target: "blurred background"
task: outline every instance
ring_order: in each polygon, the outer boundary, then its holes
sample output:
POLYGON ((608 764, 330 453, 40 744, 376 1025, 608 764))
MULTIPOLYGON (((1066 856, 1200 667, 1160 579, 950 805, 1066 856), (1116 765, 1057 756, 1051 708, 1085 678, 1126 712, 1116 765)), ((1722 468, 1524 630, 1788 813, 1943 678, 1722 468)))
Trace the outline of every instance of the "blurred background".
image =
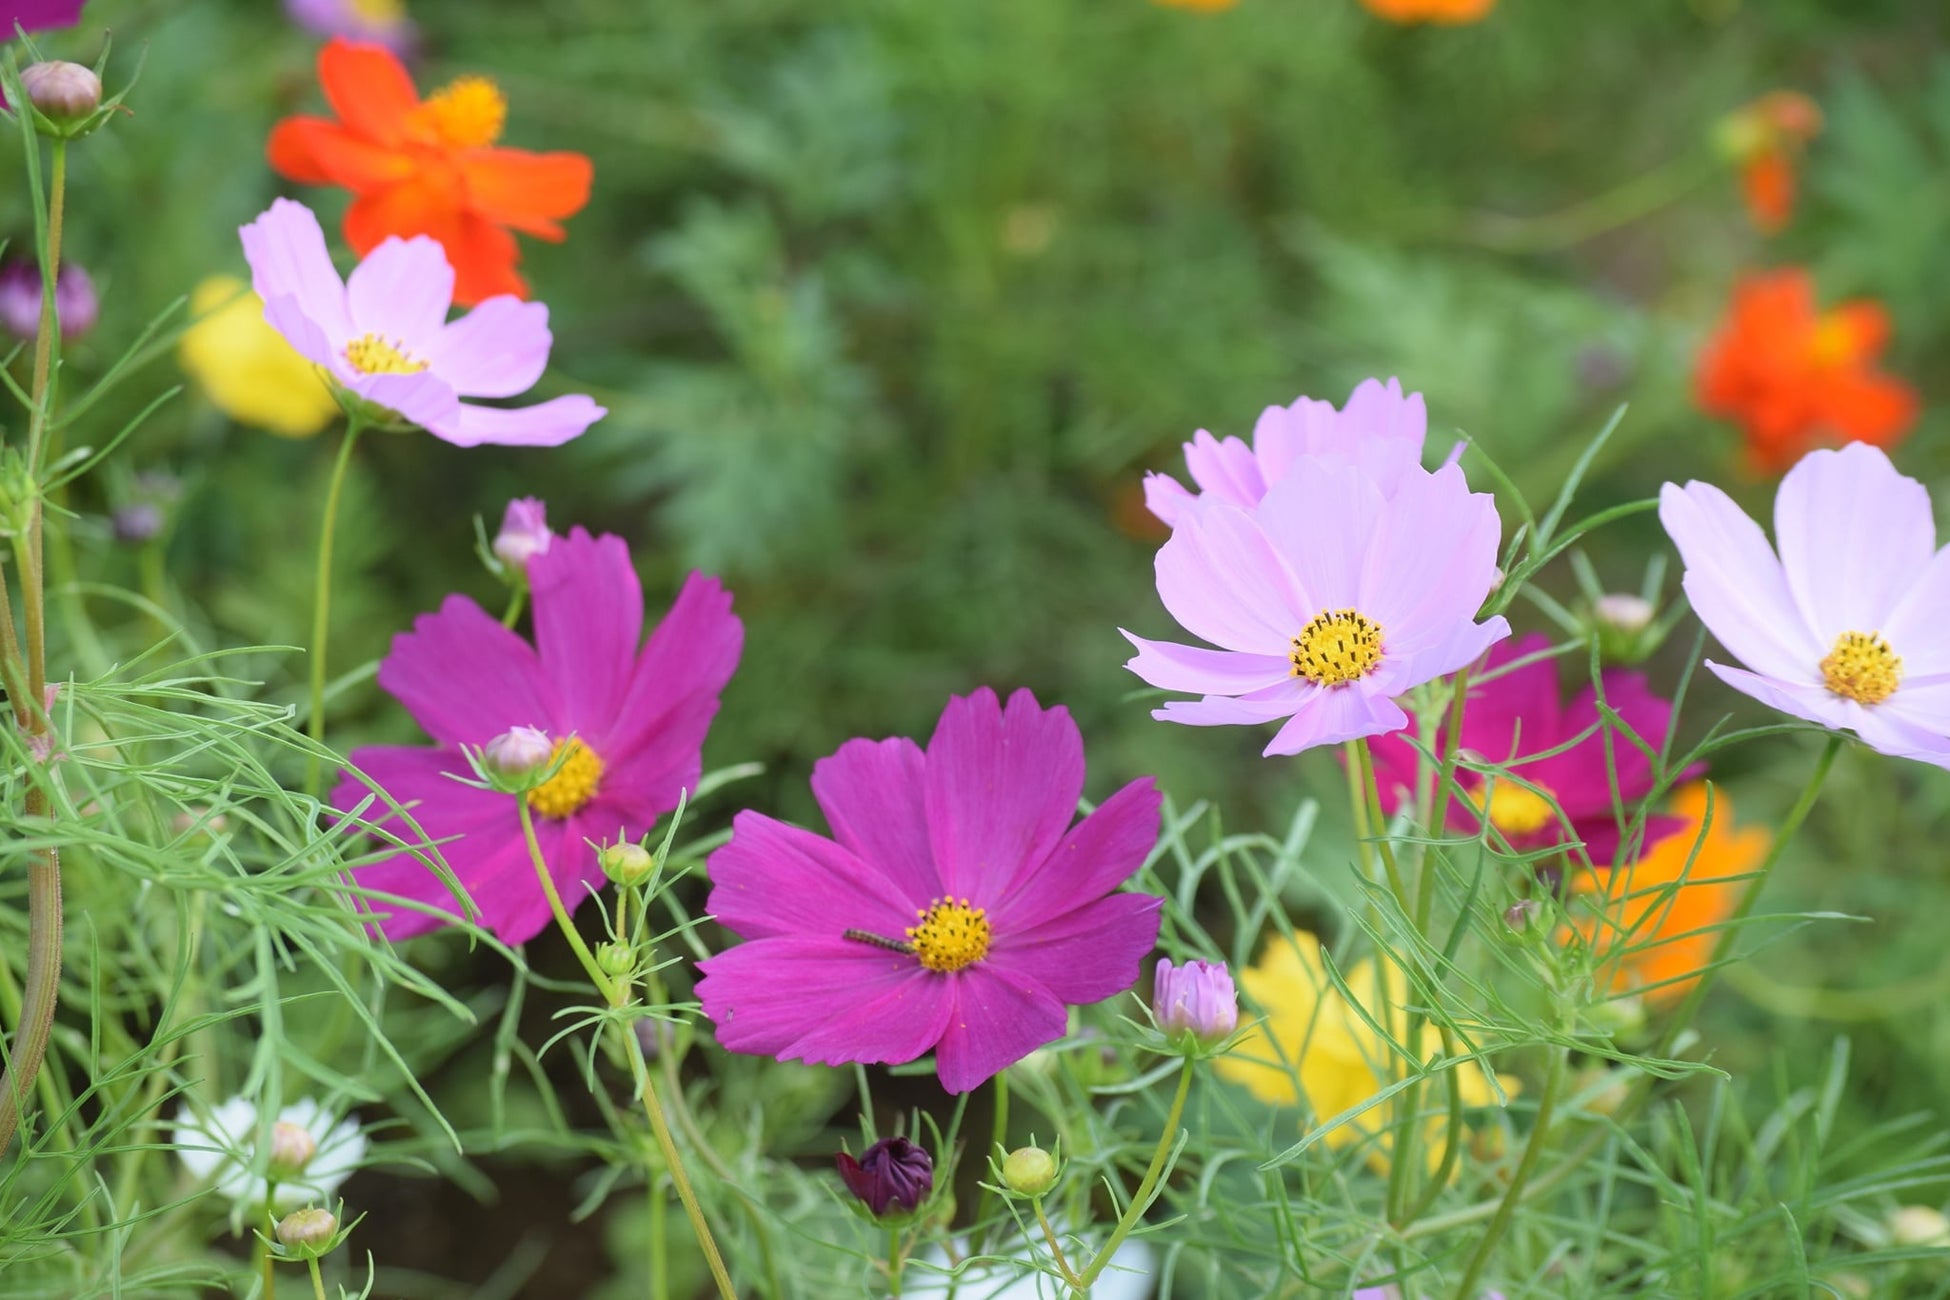
MULTIPOLYGON (((1922 394, 1922 416, 1894 456, 1950 509, 1943 364, 1950 337, 1950 13, 1939 0, 1503 0, 1473 24, 1396 24, 1351 0, 1255 0, 1187 8, 1134 0, 560 0, 553 4, 413 0, 421 90, 470 72, 494 78, 510 104, 504 144, 589 154, 595 193, 559 247, 524 238, 524 270, 551 311, 557 350, 542 393, 591 391, 611 414, 562 451, 462 450, 418 434, 363 441, 340 538, 334 667, 378 658, 390 637, 452 590, 500 599, 475 555, 475 517, 492 530, 511 495, 542 496, 557 530, 578 523, 629 538, 654 611, 693 566, 724 575, 747 627, 746 652, 706 751, 707 764, 766 764, 703 813, 716 826, 742 805, 809 820, 809 764, 852 735, 925 734, 950 693, 1027 685, 1082 723, 1096 796, 1149 772, 1179 801, 1213 800, 1228 826, 1284 825, 1305 796, 1323 799, 1324 844, 1343 843, 1334 758, 1262 761, 1258 733, 1153 723, 1117 629, 1170 633, 1150 576, 1162 530, 1142 509, 1142 473, 1184 470, 1178 447, 1196 429, 1246 436, 1261 408, 1306 394, 1340 402, 1362 377, 1395 375, 1427 395, 1433 448, 1467 434, 1532 502, 1545 502, 1617 407, 1629 409, 1595 462, 1577 513, 1650 496, 1664 479, 1711 478, 1763 515, 1774 481, 1753 468, 1739 429, 1696 404, 1694 368, 1743 273, 1805 265, 1823 300, 1878 299, 1894 327, 1883 365, 1922 394), (1796 159, 1800 196, 1785 230, 1762 234, 1747 209, 1728 116, 1781 89, 1811 98, 1823 123, 1796 159)), ((273 122, 322 108, 313 65, 320 40, 268 0, 92 0, 80 28, 43 41, 51 52, 90 58, 113 29, 112 82, 144 59, 130 120, 75 154, 67 253, 95 276, 103 321, 68 354, 74 371, 96 373, 173 301, 211 274, 247 275, 234 232, 280 191, 304 198, 336 232, 343 193, 281 185, 263 159, 273 122)), ((1850 1124, 1945 1105, 1950 980, 1934 918, 1949 901, 1950 775, 1850 751, 1767 904, 1863 917, 1788 935, 1709 1010, 1727 1068, 1814 1078, 1839 1030, 1855 1045, 1850 1124)), ((298 644, 308 624, 317 510, 336 437, 285 439, 233 422, 192 384, 146 424, 77 524, 87 571, 157 596, 212 644, 298 644), (118 546, 110 517, 144 491, 138 470, 180 481, 157 540, 118 546)), ((509 1261, 495 1214, 543 1233, 558 1296, 606 1274, 593 1229, 569 1229, 575 1167, 522 1187, 492 1160, 445 1213, 404 1219, 389 1262, 475 1282, 509 1261), (507 1208, 541 1187, 562 1206, 507 1208)), ((1814 746, 1798 739, 1738 750, 1718 767, 1746 821, 1775 816, 1805 777, 1814 746)), ((1665 538, 1644 514, 1603 532, 1585 550, 1605 587, 1636 591, 1665 538)), ((417 740, 411 721, 368 680, 341 703, 336 743, 417 740)), ((167 347, 95 417, 104 438, 183 375, 167 347)), ((1681 728, 1761 714, 1714 683, 1699 684, 1681 728)), ((380 1234, 432 1185, 366 1175, 380 1234)), ((1647 670, 1669 692, 1693 642, 1690 619, 1647 670)), ((96 618, 127 633, 101 653, 126 658, 153 630, 104 602, 96 618)), ((0 192, 0 235, 24 236, 24 196, 0 192)), ((1541 585, 1574 613, 1583 598, 1563 565, 1541 585)), ((257 665, 297 699, 301 657, 257 665)), ((465 1065, 440 1080, 464 1110, 465 1065)), ((1521 604, 1518 630, 1553 625, 1521 604)))

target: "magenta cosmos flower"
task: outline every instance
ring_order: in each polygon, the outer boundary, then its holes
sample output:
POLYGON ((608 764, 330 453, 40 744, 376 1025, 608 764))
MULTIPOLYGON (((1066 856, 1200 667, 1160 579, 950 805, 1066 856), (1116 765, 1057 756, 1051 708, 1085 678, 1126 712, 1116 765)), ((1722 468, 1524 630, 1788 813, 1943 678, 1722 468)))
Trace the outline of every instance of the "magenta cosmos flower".
POLYGON ((1761 529, 1717 487, 1696 481, 1661 488, 1660 519, 1685 561, 1684 590, 1702 622, 1748 669, 1706 663, 1727 684, 1775 708, 1832 729, 1847 728, 1880 752, 1950 768, 1950 545, 1938 551, 1931 497, 1921 483, 1897 472, 1881 449, 1858 443, 1806 454, 1783 478, 1775 502, 1776 554, 1761 529))
POLYGON ((1402 729, 1408 721, 1393 697, 1471 662, 1510 631, 1501 615, 1479 624, 1472 621, 1494 582, 1500 522, 1491 497, 1470 492, 1456 464, 1432 473, 1412 465, 1389 489, 1354 461, 1324 457, 1299 460, 1250 512, 1209 492, 1182 517, 1156 558, 1157 586, 1165 607, 1184 628, 1221 648, 1215 650, 1126 636, 1140 652, 1125 666, 1155 687, 1200 694, 1202 700, 1169 702, 1152 716, 1191 725, 1252 724, 1288 720, 1263 750, 1268 756, 1402 729))
POLYGON ((815 766, 811 785, 835 838, 826 838, 750 811, 737 815, 732 841, 711 855, 709 911, 746 942, 704 961, 697 993, 727 1049, 820 1063, 903 1063, 935 1050, 942 1085, 964 1093, 1067 1030, 1066 1005, 1092 1003, 1129 989, 1158 934, 1160 898, 1113 891, 1142 865, 1160 830, 1160 795, 1149 777, 1129 784, 1071 828, 1085 773, 1080 733, 1065 709, 1041 709, 1028 691, 1016 691, 1005 710, 987 688, 949 703, 925 751, 908 739, 852 740, 815 766))
POLYGON ((507 398, 525 392, 541 378, 552 344, 546 306, 505 295, 489 299, 450 324, 446 318, 453 298, 454 273, 440 244, 426 236, 382 241, 343 282, 330 260, 322 230, 308 207, 280 198, 240 233, 266 319, 300 354, 323 369, 337 389, 457 445, 559 445, 578 436, 607 412, 587 396, 571 395, 520 408, 483 407, 460 398, 507 398))
POLYGON ((572 910, 602 877, 594 844, 640 837, 699 780, 701 744, 742 649, 742 628, 719 581, 693 573, 641 651, 642 591, 623 540, 575 529, 529 561, 535 635, 533 648, 467 597, 455 595, 394 640, 377 679, 435 739, 434 747, 367 747, 354 752, 351 764, 371 782, 346 773, 333 795, 336 808, 351 810, 377 789, 410 811, 424 841, 380 801, 363 815, 415 849, 354 870, 360 888, 429 904, 432 912, 369 900, 383 932, 395 941, 454 921, 459 904, 424 859, 426 843, 450 840, 437 849, 472 899, 483 926, 510 944, 525 941, 547 925, 551 914, 523 839, 515 797, 460 783, 472 773, 462 747, 477 749, 517 727, 539 728, 567 758, 556 775, 527 795, 542 850, 566 905, 572 910))
MULTIPOLYGON (((1385 384, 1370 378, 1356 387, 1343 409, 1337 410, 1331 402, 1301 397, 1288 407, 1267 407, 1256 422, 1251 447, 1235 436, 1220 440, 1201 428, 1183 448, 1188 470, 1203 494, 1249 510, 1303 457, 1333 456, 1350 460, 1362 466, 1387 494, 1411 468, 1420 466, 1428 424, 1422 394, 1404 395, 1399 381, 1392 378, 1385 384)), ((1152 473, 1144 481, 1146 505, 1157 518, 1174 528, 1197 498, 1168 474, 1152 473)))
POLYGON ((13 39, 16 34, 16 25, 28 31, 71 27, 78 23, 83 7, 83 0, 13 0, 0 8, 0 19, 4 19, 4 26, 0 28, 0 42, 13 39))
MULTIPOLYGON (((1612 733, 1608 761, 1606 731, 1599 726, 1598 688, 1587 684, 1566 707, 1562 703, 1555 660, 1545 657, 1550 641, 1539 633, 1491 649, 1481 680, 1471 681, 1457 748, 1478 760, 1499 764, 1530 787, 1501 777, 1492 785, 1479 775, 1463 773, 1459 781, 1470 802, 1453 801, 1448 816, 1449 828, 1473 835, 1479 827, 1468 803, 1487 804, 1488 819, 1515 851, 1526 852, 1578 839, 1593 863, 1606 866, 1616 862, 1621 840, 1613 795, 1613 776, 1621 806, 1628 810, 1651 791, 1656 781, 1650 758, 1623 733, 1612 733), (1547 793, 1570 823, 1568 831, 1540 790, 1547 793), (1514 668, 1502 667, 1533 656, 1538 659, 1514 668)), ((1660 749, 1673 721, 1671 703, 1653 695, 1642 673, 1610 669, 1602 674, 1605 702, 1644 744, 1660 749)), ((1390 814, 1413 795, 1418 752, 1405 736, 1377 738, 1372 749, 1383 805, 1390 814)), ((1648 817, 1644 839, 1647 844, 1681 828, 1682 818, 1648 817)), ((1446 724, 1437 734, 1437 753, 1447 744, 1446 724)))

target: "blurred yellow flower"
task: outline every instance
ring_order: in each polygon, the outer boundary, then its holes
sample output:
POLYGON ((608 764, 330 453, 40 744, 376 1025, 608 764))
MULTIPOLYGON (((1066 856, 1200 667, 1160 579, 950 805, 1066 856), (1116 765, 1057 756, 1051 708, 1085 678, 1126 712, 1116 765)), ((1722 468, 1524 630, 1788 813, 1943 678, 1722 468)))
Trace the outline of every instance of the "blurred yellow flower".
POLYGON ((1236 5, 1237 0, 1153 0, 1158 5, 1197 11, 1214 12, 1230 9, 1236 5))
MULTIPOLYGON (((1407 1030, 1401 1012, 1406 992, 1405 975, 1390 963, 1382 988, 1377 988, 1376 961, 1366 957, 1343 971, 1352 1002, 1331 983, 1317 937, 1300 932, 1291 943, 1277 938, 1256 964, 1241 971, 1240 982, 1248 999, 1264 1013, 1265 1020, 1245 1034, 1230 1053, 1214 1062, 1219 1076, 1247 1087, 1257 1099, 1278 1106, 1307 1105, 1316 1123, 1325 1121, 1374 1097, 1401 1069, 1383 1037, 1362 1016, 1356 1004, 1400 1041, 1407 1030)), ((1324 1140, 1335 1149, 1372 1137, 1368 1161, 1378 1169, 1387 1168, 1395 1101, 1390 1099, 1329 1130, 1324 1140)), ((1495 1103, 1496 1095, 1480 1066, 1456 1066, 1463 1104, 1477 1108, 1495 1103)), ((1419 1141, 1431 1170, 1438 1163, 1447 1119, 1432 1114, 1419 1141)), ((1439 1045, 1435 1033, 1425 1025, 1410 1049, 1425 1061, 1439 1045)), ((1424 1087, 1421 1105, 1433 1111, 1442 1107, 1424 1087)), ((1516 1090, 1516 1081, 1499 1077, 1506 1094, 1516 1090)))
POLYGON ((213 276, 198 283, 191 295, 190 308, 193 324, 180 342, 179 363, 215 405, 235 421, 285 437, 300 438, 317 434, 338 415, 339 408, 313 366, 295 351, 263 318, 263 304, 245 283, 231 276, 213 276))
POLYGON ((1378 16, 1396 23, 1415 23, 1464 24, 1481 20, 1493 7, 1496 0, 1362 0, 1365 7, 1378 16))

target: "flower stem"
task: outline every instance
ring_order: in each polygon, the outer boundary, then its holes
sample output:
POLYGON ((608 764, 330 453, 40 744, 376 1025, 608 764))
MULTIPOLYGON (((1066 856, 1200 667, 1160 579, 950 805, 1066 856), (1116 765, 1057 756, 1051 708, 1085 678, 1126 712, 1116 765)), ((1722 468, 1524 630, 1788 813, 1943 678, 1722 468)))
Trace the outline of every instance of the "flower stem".
POLYGON ((308 1259, 315 1300, 327 1300, 318 1259, 314 1256, 308 1259))
POLYGON ((573 923, 562 901, 535 833, 532 813, 526 795, 517 795, 516 799, 520 822, 532 862, 554 918, 592 982, 602 994, 607 1004, 614 1007, 619 1005, 619 991, 614 981, 603 972, 573 923))
POLYGON ((1196 1063, 1195 1057, 1187 1056, 1184 1061, 1176 1091, 1168 1112, 1157 1148, 1143 1179, 1108 1240, 1088 1266, 1078 1276, 1079 1290, 1086 1292, 1105 1268, 1148 1207, 1176 1138, 1196 1063))
POLYGON ((1060 1274, 1066 1283, 1079 1291, 1087 1290, 1087 1286, 1073 1269, 1063 1251, 1059 1239, 1043 1208, 1042 1197, 1032 1198, 1032 1207, 1060 1274))
POLYGON ((310 710, 306 726, 314 748, 308 760, 306 790, 314 799, 322 796, 325 722, 324 698, 327 675, 330 599, 336 524, 344 482, 354 446, 365 425, 357 416, 350 417, 332 470, 323 511, 316 568, 310 662, 310 710))
POLYGON ((511 595, 509 604, 501 620, 503 626, 513 630, 526 605, 527 587, 523 585, 515 588, 511 595))
POLYGON ((723 1259, 674 1143, 660 1098, 635 1034, 626 1028, 622 1033, 632 1046, 640 1085, 640 1098, 677 1193, 695 1232, 707 1264, 722 1300, 738 1300, 723 1259))
POLYGON ((1506 1230, 1547 1143, 1557 1100, 1562 1087, 1568 1050, 1554 1046, 1539 1098, 1535 1122, 1518 1165, 1490 1222, 1480 1237, 1455 1294, 1457 1300, 1473 1300, 1475 1289, 1490 1259, 1506 1230))

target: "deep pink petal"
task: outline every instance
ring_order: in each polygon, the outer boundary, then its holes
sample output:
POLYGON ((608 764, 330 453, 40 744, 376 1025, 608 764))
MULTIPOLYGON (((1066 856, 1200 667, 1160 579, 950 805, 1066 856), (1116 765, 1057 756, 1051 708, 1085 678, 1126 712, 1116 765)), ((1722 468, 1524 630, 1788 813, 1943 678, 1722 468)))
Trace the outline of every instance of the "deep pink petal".
POLYGON ((552 345, 548 307, 503 294, 486 300, 460 318, 442 327, 426 350, 425 359, 464 397, 509 398, 525 392, 539 381, 546 367, 552 345))
POLYGON ((280 197, 260 216, 239 230, 244 252, 252 271, 253 289, 264 303, 290 294, 301 313, 316 324, 333 343, 353 338, 345 286, 332 263, 323 232, 314 214, 303 205, 280 197))
MULTIPOLYGON (((1654 778, 1652 761, 1626 734, 1601 721, 1595 688, 1588 686, 1580 692, 1564 715, 1561 734, 1532 736, 1526 726, 1521 744, 1526 752, 1556 745, 1572 736, 1591 730, 1585 740, 1560 755, 1519 766, 1519 775, 1550 790, 1568 816, 1576 820, 1597 816, 1614 824, 1613 782, 1627 810, 1651 790, 1654 778)), ((1642 743, 1656 750, 1665 742, 1671 725, 1671 703, 1653 695, 1642 673, 1610 669, 1603 676, 1607 706, 1642 743)))
POLYGON ((1204 496, 1181 517, 1155 560, 1159 596, 1176 621, 1194 634, 1225 649, 1268 655, 1285 655, 1293 635, 1317 612, 1252 516, 1217 499, 1204 496))
POLYGON ((1828 647, 1844 632, 1877 632, 1932 560, 1936 535, 1930 496, 1923 484, 1898 472, 1881 449, 1859 442, 1837 449, 1819 449, 1804 456, 1784 477, 1776 497, 1775 528, 1781 568, 1805 623, 1818 642, 1828 647))
POLYGON ((1782 567, 1759 526, 1715 486, 1694 481, 1683 487, 1668 482, 1661 488, 1659 517, 1686 565, 1683 585, 1696 614, 1720 642, 1753 671, 1770 677, 1808 680, 1831 645, 1820 643, 1808 626, 1789 589, 1782 567))
POLYGON ((627 690, 604 742, 619 759, 641 764, 646 772, 691 772, 684 784, 694 786, 704 731, 718 707, 718 696, 737 668, 743 645, 743 624, 732 612, 732 596, 716 578, 694 572, 688 575, 672 604, 634 661, 627 690))
POLYGON ((1163 900, 1146 894, 1116 893, 1025 930, 998 934, 988 962, 1035 982, 1066 1004, 1087 1005, 1129 990, 1137 980, 1141 962, 1155 948, 1163 900))
POLYGON ((982 906, 1027 863, 1046 859, 1073 819, 1085 776, 1079 729, 1065 708, 1042 709, 1028 690, 1015 691, 1004 710, 993 691, 985 687, 970 696, 951 699, 941 718, 926 751, 926 810, 933 856, 945 894, 972 897, 982 906))
POLYGON ((897 1064, 920 1056, 937 1042, 951 1007, 951 981, 921 969, 913 957, 825 936, 781 936, 742 943, 699 963, 704 976, 695 989, 704 1010, 717 1026, 718 1040, 727 1050, 836 1064, 855 1062, 897 1064), (843 1017, 853 1036, 832 1033, 835 1017, 843 1017), (875 1023, 862 1023, 860 1013, 871 1005, 877 1014, 875 1023), (797 1046, 810 1039, 817 1056, 797 1046))
POLYGON ((1272 686, 1292 676, 1291 662, 1284 656, 1259 655, 1186 646, 1175 643, 1149 640, 1119 630, 1140 652, 1123 666, 1150 684, 1161 689, 1217 695, 1241 695, 1272 686))
POLYGON ((1067 833, 1046 860, 1029 861, 987 907, 999 934, 1024 926, 1036 926, 1117 888, 1139 870, 1157 842, 1161 821, 1162 794, 1151 777, 1131 782, 1102 803, 1067 833))
POLYGON ((529 560, 528 575, 532 590, 534 630, 541 666, 561 692, 566 724, 580 733, 600 756, 614 747, 612 736, 632 674, 643 623, 643 593, 625 541, 610 533, 595 538, 578 526, 529 560))
POLYGON ((426 426, 429 432, 454 445, 558 446, 578 437, 608 412, 586 395, 566 395, 535 405, 513 408, 492 408, 459 402, 452 417, 426 426))
POLYGON ((898 885, 904 897, 922 905, 945 892, 934 863, 926 813, 926 759, 920 747, 905 737, 876 741, 856 738, 814 765, 811 788, 838 841, 898 885))
POLYGON ((747 939, 799 934, 838 939, 849 929, 859 929, 897 941, 929 899, 910 897, 879 869, 833 841, 754 812, 744 811, 735 816, 731 840, 711 854, 706 865, 713 887, 706 906, 722 926, 747 939))
POLYGON ((396 698, 431 736, 444 743, 480 746, 515 725, 535 726, 558 734, 562 731, 563 703, 529 645, 466 597, 449 596, 438 613, 418 617, 411 632, 397 635, 377 674, 379 685, 396 698))
POLYGON ((1400 730, 1408 725, 1407 715, 1389 697, 1371 692, 1358 683, 1319 691, 1285 724, 1262 751, 1266 757, 1295 754, 1314 747, 1400 730))
MULTIPOLYGON (((352 272, 346 283, 352 338, 374 335, 419 361, 430 361, 428 347, 439 335, 452 302, 454 273, 439 242, 423 235, 408 239, 389 237, 372 250, 352 272)), ((452 376, 441 375, 452 386, 452 376)))
POLYGON ((937 1049, 938 1072, 944 1089, 956 1094, 970 1091, 1040 1046, 1061 1039, 1067 1031, 1067 1013, 1063 1003, 1037 982, 1014 974, 997 963, 983 962, 954 976, 955 1004, 937 1049))

